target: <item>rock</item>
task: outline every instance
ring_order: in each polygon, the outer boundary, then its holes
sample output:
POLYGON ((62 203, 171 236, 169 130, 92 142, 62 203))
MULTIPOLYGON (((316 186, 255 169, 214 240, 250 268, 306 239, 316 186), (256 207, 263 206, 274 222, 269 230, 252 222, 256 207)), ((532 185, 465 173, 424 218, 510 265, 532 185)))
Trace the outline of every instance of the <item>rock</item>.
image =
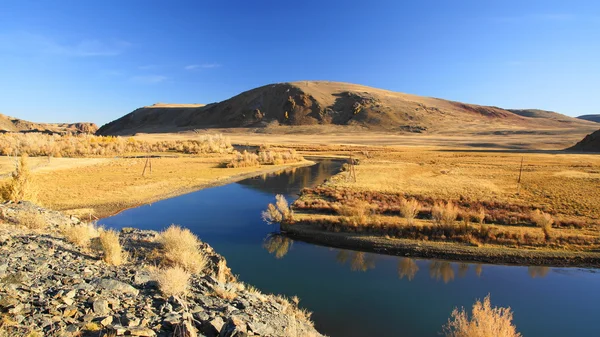
POLYGON ((110 309, 108 305, 108 301, 104 299, 102 299, 94 301, 92 306, 95 313, 102 316, 107 315, 110 311, 110 309))
POLYGON ((112 279, 100 279, 97 283, 97 287, 111 291, 126 294, 130 294, 136 296, 139 294, 139 290, 130 285, 120 281, 112 279))
POLYGON ((247 327, 245 322, 240 318, 235 316, 231 316, 228 320, 226 324, 224 325, 220 331, 219 337, 226 337, 239 336, 243 333, 247 333, 247 327))
POLYGON ((113 325, 110 330, 114 332, 116 336, 122 336, 126 335, 129 336, 152 337, 156 336, 156 334, 153 330, 143 327, 124 327, 120 325, 113 325))
POLYGON ((224 322, 222 318, 218 316, 211 320, 210 322, 210 326, 217 332, 215 333, 220 333, 221 330, 224 324, 224 322))
POLYGON ((100 320, 100 324, 104 326, 109 326, 113 321, 113 316, 108 316, 100 320))

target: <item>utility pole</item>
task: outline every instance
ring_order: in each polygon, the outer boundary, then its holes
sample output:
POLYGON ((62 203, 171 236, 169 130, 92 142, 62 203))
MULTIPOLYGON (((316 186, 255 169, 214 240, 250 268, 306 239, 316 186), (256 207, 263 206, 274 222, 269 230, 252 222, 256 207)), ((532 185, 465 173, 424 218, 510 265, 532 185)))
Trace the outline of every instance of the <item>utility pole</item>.
POLYGON ((517 195, 521 194, 520 193, 521 180, 522 176, 523 162, 524 158, 523 156, 521 160, 519 174, 517 184, 517 195))

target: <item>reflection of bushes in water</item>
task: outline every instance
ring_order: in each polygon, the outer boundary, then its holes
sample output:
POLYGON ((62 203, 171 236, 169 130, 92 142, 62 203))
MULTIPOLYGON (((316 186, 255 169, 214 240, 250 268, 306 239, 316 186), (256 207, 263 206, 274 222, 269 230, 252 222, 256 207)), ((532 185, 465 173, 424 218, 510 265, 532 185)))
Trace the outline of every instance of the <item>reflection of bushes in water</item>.
POLYGON ((458 268, 458 275, 460 278, 464 278, 470 267, 469 264, 462 262, 464 263, 459 263, 458 268))
POLYGON ((346 262, 350 261, 350 266, 352 271, 358 271, 365 272, 370 269, 375 269, 375 260, 373 256, 369 254, 362 252, 357 252, 344 250, 340 250, 336 256, 336 260, 341 264, 345 264, 346 262))
POLYGON ((550 269, 549 267, 539 266, 532 266, 528 267, 528 272, 531 278, 541 278, 545 277, 549 273, 550 269))
POLYGON ((414 278, 419 269, 418 265, 417 264, 414 259, 410 258, 401 258, 398 264, 398 275, 401 280, 405 277, 411 282, 414 278))
POLYGON ((450 262, 436 261, 432 261, 429 266, 430 277, 437 280, 443 280, 445 284, 451 281, 454 280, 455 274, 454 276, 454 271, 450 262))
POLYGON ((293 243, 293 240, 283 235, 277 234, 270 234, 264 241, 263 246, 270 254, 274 254, 277 259, 281 259, 287 254, 293 243))
POLYGON ((482 264, 476 264, 475 267, 475 272, 477 276, 477 277, 481 277, 482 271, 482 266, 483 268, 482 264))

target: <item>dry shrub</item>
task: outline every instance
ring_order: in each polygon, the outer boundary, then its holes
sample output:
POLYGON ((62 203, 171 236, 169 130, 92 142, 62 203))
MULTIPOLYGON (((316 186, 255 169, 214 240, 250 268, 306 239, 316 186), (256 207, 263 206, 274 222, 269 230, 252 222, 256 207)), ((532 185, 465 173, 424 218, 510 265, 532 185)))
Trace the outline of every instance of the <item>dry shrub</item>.
POLYGON ((199 250, 200 240, 188 229, 176 225, 172 225, 161 233, 160 240, 163 250, 163 257, 166 263, 172 266, 179 266, 188 272, 194 274, 202 272, 208 263, 207 257, 199 250))
POLYGON ((107 264, 114 265, 120 265, 126 261, 126 255, 119 241, 119 235, 116 231, 112 230, 104 230, 100 232, 100 243, 103 254, 103 259, 107 264))
POLYGON ((439 225, 448 226, 453 225, 458 215, 459 211, 458 207, 450 201, 446 202, 447 203, 441 202, 436 202, 431 211, 432 217, 435 223, 439 225))
POLYGON ((538 209, 532 212, 531 217, 532 221, 539 227, 541 228, 544 234, 546 241, 549 241, 551 237, 550 237, 552 226, 554 222, 552 215, 543 212, 538 209))
POLYGON ((4 200, 16 202, 23 201, 35 201, 37 194, 28 165, 28 160, 27 162, 28 154, 23 153, 20 158, 15 170, 12 174, 10 180, 0 188, 1 195, 4 200))
POLYGON ((27 211, 20 211, 16 213, 15 219, 17 223, 29 229, 34 230, 38 230, 42 229, 46 227, 46 223, 45 219, 39 212, 35 211, 31 212, 27 211))
POLYGON ((372 221, 371 217, 373 214, 374 206, 368 202, 364 200, 353 200, 342 204, 338 204, 333 206, 334 211, 343 217, 340 220, 344 223, 355 227, 360 226, 364 226, 368 224, 372 221))
POLYGON ((151 272, 153 278, 157 281, 160 291, 166 296, 184 296, 187 294, 189 287, 189 281, 191 276, 189 272, 179 266, 174 266, 161 269, 157 269, 151 272))
POLYGON ((0 155, 13 155, 16 151, 33 156, 65 157, 98 156, 105 156, 120 155, 125 153, 154 152, 179 152, 191 154, 210 153, 229 153, 233 151, 229 138, 220 134, 199 136, 197 139, 176 141, 162 141, 154 142, 142 141, 131 138, 127 138, 108 136, 98 136, 85 134, 75 135, 50 135, 39 133, 6 133, 0 135, 0 155))
POLYGON ((400 212, 402 216, 406 219, 408 225, 412 225, 416 216, 419 212, 421 208, 421 204, 415 198, 408 200, 402 198, 400 202, 400 212))
POLYGON ((244 149, 243 153, 237 152, 235 158, 225 165, 227 166, 225 167, 232 168, 249 167, 253 167, 260 166, 260 163, 256 154, 250 153, 244 149))
POLYGON ((499 337, 521 337, 521 334, 517 332, 515 327, 512 322, 513 314, 510 308, 492 307, 490 301, 489 293, 482 302, 478 299, 473 306, 470 319, 463 307, 460 311, 456 307, 452 313, 452 317, 444 327, 444 332, 447 337, 486 337, 490 336, 499 337))
POLYGON ((479 224, 483 224, 485 220, 486 212, 485 213, 485 208, 481 207, 478 207, 472 214, 472 216, 476 219, 479 224))
POLYGON ((292 149, 281 151, 275 151, 266 149, 262 150, 258 152, 258 160, 260 164, 269 165, 279 165, 289 163, 293 163, 298 162, 304 160, 304 158, 297 154, 296 150, 292 149))
POLYGON ((86 249, 90 247, 91 241, 94 238, 98 237, 99 235, 98 229, 92 224, 81 223, 83 224, 65 226, 60 229, 62 233, 68 241, 82 248, 86 249))
POLYGON ((218 286, 217 285, 214 289, 214 291, 215 295, 223 299, 230 300, 236 299, 237 295, 234 290, 228 290, 218 286))
POLYGON ((267 210, 262 212, 262 219, 269 224, 280 223, 292 223, 294 220, 294 213, 284 196, 279 193, 276 197, 276 203, 267 205, 267 210))

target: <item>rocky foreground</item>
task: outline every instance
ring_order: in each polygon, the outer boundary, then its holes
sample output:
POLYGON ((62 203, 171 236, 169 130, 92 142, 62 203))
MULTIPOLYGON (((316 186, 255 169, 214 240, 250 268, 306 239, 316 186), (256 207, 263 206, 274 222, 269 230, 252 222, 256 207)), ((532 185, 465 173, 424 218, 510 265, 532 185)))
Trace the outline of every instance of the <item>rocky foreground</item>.
POLYGON ((166 298, 159 291, 150 271, 155 263, 157 232, 134 229, 123 229, 120 234, 120 239, 129 256, 128 262, 120 266, 108 266, 93 250, 85 251, 67 241, 58 231, 59 226, 79 223, 79 219, 67 217, 58 212, 45 210, 28 203, 0 205, 1 218, 0 231, 0 336, 221 336, 321 336, 313 327, 305 312, 299 309, 295 303, 278 296, 263 294, 253 288, 235 280, 223 258, 204 242, 200 250, 209 258, 209 265, 203 273, 192 277, 189 293, 183 298, 174 297, 166 298), (38 212, 44 217, 47 226, 42 230, 34 231, 19 227, 17 216, 23 212, 38 212))

